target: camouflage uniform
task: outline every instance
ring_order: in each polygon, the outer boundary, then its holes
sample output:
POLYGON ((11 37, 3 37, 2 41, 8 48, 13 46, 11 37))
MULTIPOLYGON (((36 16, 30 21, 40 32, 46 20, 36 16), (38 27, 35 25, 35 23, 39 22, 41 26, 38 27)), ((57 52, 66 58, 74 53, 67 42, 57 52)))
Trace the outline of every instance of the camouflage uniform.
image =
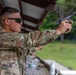
MULTIPOLYGON (((32 32, 24 34, 15 32, 7 32, 9 33, 2 31, 2 27, 0 30, 0 75, 25 75, 25 54, 28 49, 31 48, 37 47, 48 43, 57 38, 58 36, 55 30, 51 30, 39 31, 32 32)), ((31 50, 33 50, 32 48, 31 50)))

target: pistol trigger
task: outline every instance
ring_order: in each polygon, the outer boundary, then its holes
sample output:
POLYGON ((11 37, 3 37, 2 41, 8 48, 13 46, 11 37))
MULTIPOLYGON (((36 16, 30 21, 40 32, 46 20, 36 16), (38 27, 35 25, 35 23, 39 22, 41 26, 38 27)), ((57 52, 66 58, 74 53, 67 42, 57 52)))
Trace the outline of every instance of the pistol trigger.
POLYGON ((70 20, 69 22, 65 22, 71 24, 70 20))

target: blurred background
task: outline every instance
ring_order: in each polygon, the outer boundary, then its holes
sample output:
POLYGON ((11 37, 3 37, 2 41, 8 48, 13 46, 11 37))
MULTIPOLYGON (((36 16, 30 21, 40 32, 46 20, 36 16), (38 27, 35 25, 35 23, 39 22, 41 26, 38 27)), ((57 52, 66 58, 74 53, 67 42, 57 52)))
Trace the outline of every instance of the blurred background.
MULTIPOLYGON (((73 23, 74 21, 72 31, 70 33, 63 35, 54 41, 47 45, 43 47, 44 48, 40 51, 37 51, 36 54, 43 59, 50 59, 54 60, 67 67, 70 69, 72 69, 76 70, 76 15, 72 17, 73 23)), ((74 12, 76 12, 76 0, 57 0, 57 3, 53 12, 49 12, 44 20, 42 25, 41 25, 39 29, 41 30, 50 29, 51 28, 52 29, 56 29, 58 26, 56 23, 57 20, 61 18, 63 18, 68 15, 74 12)))

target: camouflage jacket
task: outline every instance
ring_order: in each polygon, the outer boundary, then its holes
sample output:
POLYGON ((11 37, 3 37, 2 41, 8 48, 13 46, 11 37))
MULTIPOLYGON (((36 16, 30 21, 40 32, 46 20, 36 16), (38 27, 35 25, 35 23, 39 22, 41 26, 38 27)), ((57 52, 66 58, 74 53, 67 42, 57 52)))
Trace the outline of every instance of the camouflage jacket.
POLYGON ((36 31, 24 34, 15 32, 10 32, 8 33, 1 30, 3 29, 0 29, 0 75, 25 75, 25 54, 27 50, 31 48, 36 47, 47 44, 48 43, 57 38, 58 36, 55 30, 50 30, 40 31, 36 31))

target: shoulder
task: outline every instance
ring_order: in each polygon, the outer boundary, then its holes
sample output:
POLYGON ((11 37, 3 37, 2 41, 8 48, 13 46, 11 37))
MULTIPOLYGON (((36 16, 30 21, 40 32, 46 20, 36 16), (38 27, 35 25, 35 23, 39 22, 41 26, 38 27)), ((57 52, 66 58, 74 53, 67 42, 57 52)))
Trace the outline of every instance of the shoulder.
POLYGON ((2 35, 6 37, 17 38, 18 36, 18 38, 24 35, 22 33, 12 32, 1 32, 0 35, 2 35))
POLYGON ((17 45, 15 44, 19 41, 23 41, 24 40, 24 36, 20 33, 12 32, 9 33, 5 32, 4 33, 0 33, 0 41, 1 43, 4 42, 3 44, 8 44, 13 45, 11 44, 15 45, 17 45))
POLYGON ((0 34, 0 38, 9 38, 7 39, 11 38, 15 38, 13 39, 20 38, 24 37, 22 33, 12 32, 5 32, 1 31, 0 34))

